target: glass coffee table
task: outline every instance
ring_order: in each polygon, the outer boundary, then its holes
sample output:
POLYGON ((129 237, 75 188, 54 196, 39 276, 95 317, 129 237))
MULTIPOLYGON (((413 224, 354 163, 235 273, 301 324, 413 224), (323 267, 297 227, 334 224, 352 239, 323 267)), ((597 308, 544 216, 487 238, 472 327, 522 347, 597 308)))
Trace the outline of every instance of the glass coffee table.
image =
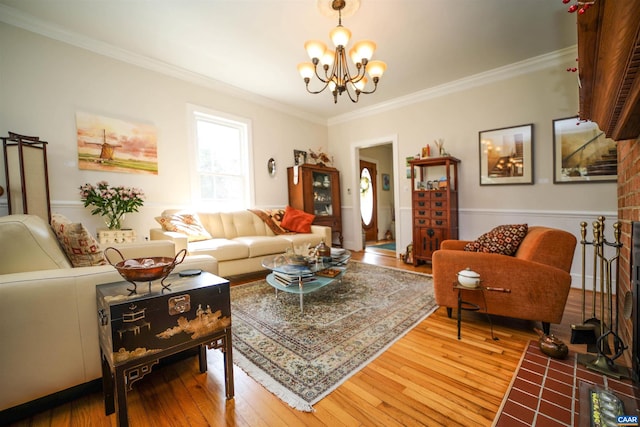
POLYGON ((262 266, 272 271, 266 278, 267 283, 274 288, 277 296, 279 291, 295 294, 299 294, 299 301, 301 313, 305 312, 303 298, 305 294, 311 293, 342 279, 351 255, 349 250, 332 248, 332 257, 312 258, 303 263, 293 263, 284 255, 269 256, 262 260, 262 266))

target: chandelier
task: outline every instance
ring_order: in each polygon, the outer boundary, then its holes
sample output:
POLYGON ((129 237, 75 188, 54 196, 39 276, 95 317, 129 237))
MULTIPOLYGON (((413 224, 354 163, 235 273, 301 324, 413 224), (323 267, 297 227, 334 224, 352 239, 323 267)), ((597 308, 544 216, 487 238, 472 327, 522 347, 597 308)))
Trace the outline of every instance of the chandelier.
POLYGON ((347 61, 346 48, 352 33, 346 28, 342 26, 342 11, 346 6, 345 0, 332 0, 331 8, 338 12, 338 25, 330 33, 330 37, 335 47, 335 52, 329 49, 322 41, 314 40, 307 41, 304 46, 312 62, 303 62, 298 65, 298 70, 303 78, 308 92, 314 94, 322 93, 328 86, 334 97, 334 103, 337 103, 338 96, 346 92, 353 103, 358 102, 360 94, 370 94, 376 91, 378 83, 386 69, 386 65, 383 61, 371 60, 377 44, 369 40, 359 41, 349 52, 349 56, 356 69, 352 74, 347 61), (319 90, 313 91, 309 88, 309 84, 314 75, 323 85, 319 90), (366 90, 368 80, 366 74, 370 77, 373 83, 373 89, 366 90))

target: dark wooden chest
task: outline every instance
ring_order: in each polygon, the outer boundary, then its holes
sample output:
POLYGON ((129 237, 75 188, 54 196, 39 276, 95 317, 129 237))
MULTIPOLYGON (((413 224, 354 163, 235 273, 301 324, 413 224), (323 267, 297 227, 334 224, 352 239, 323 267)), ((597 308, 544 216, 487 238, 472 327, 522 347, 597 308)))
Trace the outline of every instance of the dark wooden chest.
POLYGON ((171 285, 166 289, 155 283, 150 287, 146 284, 138 283, 136 294, 130 292, 132 284, 125 281, 96 286, 100 342, 104 356, 112 367, 127 363, 136 359, 163 353, 167 349, 186 345, 212 333, 230 327, 231 321, 229 281, 206 272, 195 276, 181 277, 177 274, 170 275, 164 282, 171 285))

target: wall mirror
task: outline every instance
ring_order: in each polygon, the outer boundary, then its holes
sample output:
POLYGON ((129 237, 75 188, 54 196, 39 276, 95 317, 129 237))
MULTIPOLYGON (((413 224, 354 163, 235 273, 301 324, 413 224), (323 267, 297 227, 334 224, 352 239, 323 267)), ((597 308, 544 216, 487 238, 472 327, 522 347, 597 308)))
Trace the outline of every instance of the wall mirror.
POLYGON ((276 162, 274 158, 270 158, 268 161, 267 166, 268 170, 268 174, 273 177, 276 173, 276 162))

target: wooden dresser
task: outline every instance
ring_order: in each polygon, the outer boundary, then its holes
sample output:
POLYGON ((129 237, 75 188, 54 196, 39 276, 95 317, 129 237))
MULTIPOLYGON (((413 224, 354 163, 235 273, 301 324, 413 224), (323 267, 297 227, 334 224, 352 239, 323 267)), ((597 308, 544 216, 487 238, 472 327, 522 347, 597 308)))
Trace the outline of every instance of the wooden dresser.
POLYGON ((287 168, 289 205, 294 208, 316 215, 313 224, 331 227, 332 231, 332 246, 342 246, 343 242, 340 193, 340 179, 338 170, 330 167, 316 165, 304 164, 297 167, 291 167, 287 168))
POLYGON ((414 160, 410 162, 411 176, 412 202, 413 244, 413 265, 431 261, 433 252, 439 248, 442 241, 448 239, 458 239, 458 185, 457 168, 460 160, 453 157, 435 157, 414 160))

